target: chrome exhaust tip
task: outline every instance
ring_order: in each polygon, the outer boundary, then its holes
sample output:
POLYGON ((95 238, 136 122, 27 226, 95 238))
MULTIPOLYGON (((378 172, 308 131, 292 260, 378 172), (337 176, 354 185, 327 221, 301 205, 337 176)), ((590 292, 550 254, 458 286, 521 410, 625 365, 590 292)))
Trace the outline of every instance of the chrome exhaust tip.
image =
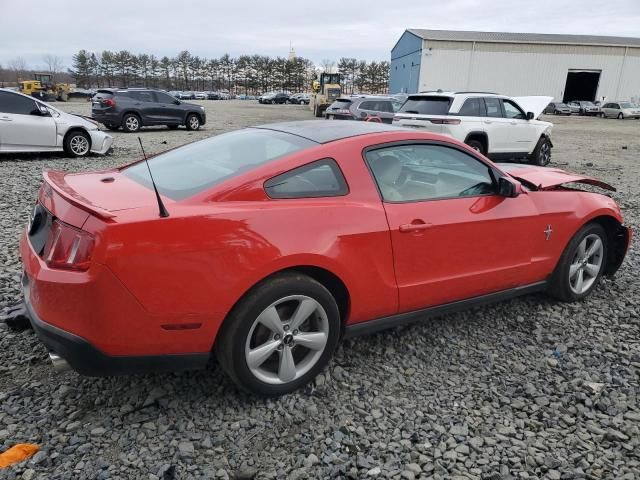
POLYGON ((49 352, 49 357, 55 372, 57 373, 61 373, 65 371, 70 370, 71 368, 67 361, 55 353, 53 352, 49 352))

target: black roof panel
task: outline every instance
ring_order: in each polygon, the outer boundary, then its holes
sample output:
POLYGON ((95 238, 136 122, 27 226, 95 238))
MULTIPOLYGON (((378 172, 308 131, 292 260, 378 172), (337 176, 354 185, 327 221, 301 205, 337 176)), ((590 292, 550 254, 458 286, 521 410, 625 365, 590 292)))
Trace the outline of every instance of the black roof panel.
POLYGON ((353 121, 315 120, 309 120, 305 121, 297 121, 276 123, 252 127, 262 129, 279 131, 302 137, 322 144, 351 137, 370 134, 392 131, 407 131, 406 128, 375 122, 353 121))

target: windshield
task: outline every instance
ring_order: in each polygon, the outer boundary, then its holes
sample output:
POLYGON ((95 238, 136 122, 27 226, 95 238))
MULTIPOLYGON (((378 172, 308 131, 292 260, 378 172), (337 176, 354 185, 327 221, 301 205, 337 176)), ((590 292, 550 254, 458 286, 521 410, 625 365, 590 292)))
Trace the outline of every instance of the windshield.
POLYGON ((631 104, 627 102, 621 102, 620 104, 621 108, 633 108, 631 104))
POLYGON ((399 110, 399 113, 434 115, 446 115, 448 114, 451 101, 451 97, 435 96, 430 97, 409 97, 399 110))
MULTIPOLYGON (((148 161, 159 192, 174 200, 180 200, 196 195, 217 184, 282 156, 318 145, 310 140, 278 131, 249 128, 209 138, 159 155, 148 161)), ((148 170, 144 161, 124 168, 123 175, 147 187, 152 188, 148 170)))

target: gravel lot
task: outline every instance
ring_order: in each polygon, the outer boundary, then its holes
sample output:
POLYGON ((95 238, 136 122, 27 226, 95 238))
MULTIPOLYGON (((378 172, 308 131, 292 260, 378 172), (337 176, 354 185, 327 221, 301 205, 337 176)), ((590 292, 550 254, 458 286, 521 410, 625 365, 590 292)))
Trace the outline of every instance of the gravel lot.
MULTIPOLYGON (((0 472, 0 479, 54 479, 347 478, 526 479, 640 479, 640 293, 638 240, 614 281, 605 281, 588 300, 577 304, 561 304, 539 294, 345 342, 327 371, 308 389, 273 401, 240 395, 214 365, 202 372, 95 379, 70 373, 54 376, 45 351, 32 331, 13 332, 0 323, 0 452, 18 442, 36 442, 42 449, 33 459, 0 472)), ((553 165, 597 176, 619 188, 615 196, 632 228, 640 230, 640 122, 562 117, 555 120, 553 165)), ((137 136, 116 132, 113 155, 80 160, 54 155, 3 157, 0 161, 0 265, 0 313, 19 299, 20 263, 16 245, 45 168, 81 171, 118 165, 139 156, 137 136)), ((148 154, 246 125, 312 117, 306 106, 262 106, 253 101, 206 102, 208 123, 200 132, 147 129, 140 133, 148 154)), ((58 105, 66 111, 88 114, 87 102, 58 105)))

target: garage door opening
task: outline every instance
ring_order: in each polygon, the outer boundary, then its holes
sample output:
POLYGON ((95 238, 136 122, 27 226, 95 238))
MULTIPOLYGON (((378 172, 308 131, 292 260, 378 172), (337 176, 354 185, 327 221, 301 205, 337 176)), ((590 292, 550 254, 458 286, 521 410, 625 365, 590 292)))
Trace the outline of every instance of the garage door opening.
POLYGON ((596 96, 601 72, 600 70, 569 70, 567 76, 563 101, 566 103, 575 100, 583 100, 592 101, 596 100, 596 96))

